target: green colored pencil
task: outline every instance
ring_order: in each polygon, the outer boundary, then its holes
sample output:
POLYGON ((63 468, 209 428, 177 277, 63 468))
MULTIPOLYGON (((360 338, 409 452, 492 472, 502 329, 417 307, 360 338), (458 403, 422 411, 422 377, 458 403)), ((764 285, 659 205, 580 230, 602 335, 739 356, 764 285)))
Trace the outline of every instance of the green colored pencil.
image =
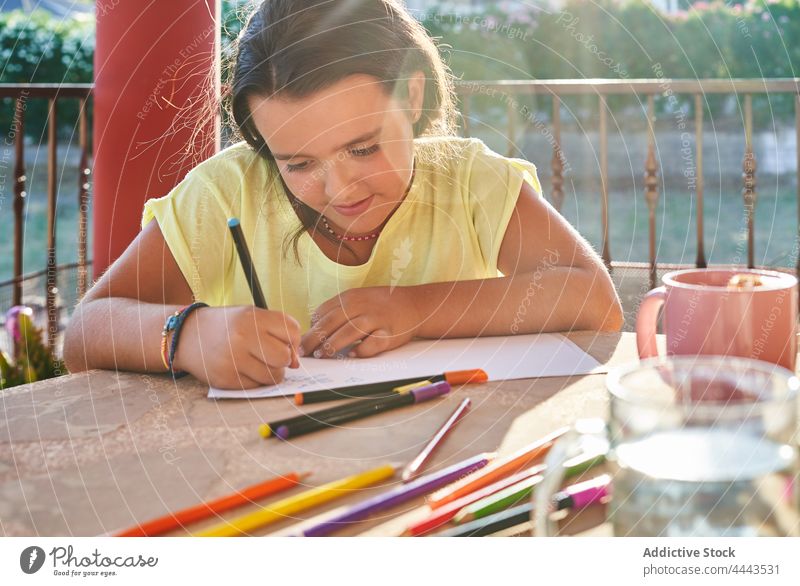
POLYGON ((455 523, 460 524, 483 518, 495 514, 508 508, 519 504, 523 501, 529 499, 535 487, 544 479, 544 475, 537 475, 520 482, 463 508, 453 519, 455 523))
MULTIPOLYGON (((465 523, 495 514, 512 506, 517 505, 522 501, 530 498, 535 488, 543 479, 543 475, 538 475, 527 479, 465 507, 452 520, 458 524, 465 523)), ((564 473, 566 478, 580 474, 605 461, 605 453, 589 453, 569 460, 564 467, 564 473)))

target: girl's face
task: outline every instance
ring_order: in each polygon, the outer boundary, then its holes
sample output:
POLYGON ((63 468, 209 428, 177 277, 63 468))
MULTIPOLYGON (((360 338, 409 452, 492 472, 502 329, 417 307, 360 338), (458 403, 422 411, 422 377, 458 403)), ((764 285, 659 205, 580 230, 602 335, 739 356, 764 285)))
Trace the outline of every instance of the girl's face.
POLYGON ((285 98, 278 96, 268 98, 250 97, 249 106, 254 123, 274 157, 282 177, 294 196, 327 218, 328 222, 343 232, 358 234, 370 232, 378 228, 401 201, 411 178, 413 167, 413 123, 420 114, 425 80, 423 74, 416 74, 409 82, 408 100, 399 100, 386 93, 383 86, 376 78, 365 75, 352 75, 316 93, 304 98, 285 98))

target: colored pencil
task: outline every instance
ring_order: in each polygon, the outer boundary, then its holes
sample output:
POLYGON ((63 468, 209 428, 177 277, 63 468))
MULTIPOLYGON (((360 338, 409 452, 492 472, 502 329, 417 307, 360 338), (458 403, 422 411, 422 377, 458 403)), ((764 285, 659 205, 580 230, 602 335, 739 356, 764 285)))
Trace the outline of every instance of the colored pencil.
POLYGON ((512 453, 495 461, 478 474, 447 487, 433 495, 428 504, 431 508, 435 509, 460 498, 480 488, 487 486, 500 479, 515 473, 546 455, 556 440, 567 432, 570 428, 564 427, 512 453))
POLYGON ((256 307, 263 309, 268 309, 267 304, 258 279, 247 244, 242 231, 239 218, 229 218, 228 225, 230 231, 244 272, 256 307))
POLYGON ((401 478, 404 483, 409 481, 417 476, 423 465, 446 436, 470 407, 472 401, 466 397, 457 407, 424 447, 415 459, 406 466, 402 473, 401 478))
POLYGON ((527 479, 465 507, 452 518, 456 524, 461 524, 485 517, 519 504, 524 500, 530 498, 535 487, 543 481, 544 476, 540 474, 527 479))
POLYGON ((402 535, 406 536, 420 536, 439 528, 450 520, 462 509, 471 504, 527 479, 540 474, 547 468, 543 465, 537 465, 511 476, 498 481, 439 508, 431 511, 430 516, 415 523, 408 527, 402 535))
POLYGON ((485 453, 477 455, 437 472, 422 476, 415 480, 355 505, 322 517, 318 523, 302 530, 300 534, 304 536, 322 536, 327 535, 349 524, 360 521, 375 513, 397 505, 427 493, 456 479, 474 472, 487 465, 495 454, 485 453))
POLYGON ((399 387, 423 381, 436 382, 447 381, 452 387, 464 384, 485 382, 489 379, 487 373, 480 369, 472 369, 473 370, 455 371, 447 372, 443 374, 412 377, 398 380, 370 383, 334 389, 327 389, 295 394, 295 404, 300 405, 351 398, 360 398, 377 395, 389 395, 399 387))
MULTIPOLYGON (((534 508, 530 502, 459 526, 435 536, 440 537, 450 537, 487 536, 529 522, 534 508)), ((609 475, 602 475, 594 479, 573 485, 556 495, 553 502, 554 510, 581 509, 598 502, 607 496, 610 479, 609 475)))
POLYGON ((501 531, 530 521, 533 506, 529 503, 520 505, 484 518, 460 525, 443 532, 435 534, 435 537, 478 537, 487 536, 501 531))
MULTIPOLYGON (((459 513, 454 516, 453 521, 460 524, 491 515, 515 505, 521 501, 530 498, 536 486, 545 478, 541 475, 520 482, 463 508, 459 513)), ((567 478, 580 474, 605 461, 605 454, 590 453, 579 456, 566 463, 564 467, 564 474, 567 478)))
MULTIPOLYGON (((314 419, 318 419, 345 413, 355 410, 358 411, 362 409, 367 405, 369 400, 386 399, 397 395, 397 392, 383 397, 370 397, 360 400, 349 401, 339 405, 320 410, 266 423, 259 426, 259 432, 264 438, 275 437, 275 431, 282 426, 306 422, 309 418, 314 419)), ((433 384, 427 381, 414 383, 398 388, 403 388, 405 392, 433 384)))
POLYGON ((553 506, 555 510, 574 509, 582 509, 606 497, 609 493, 609 489, 611 478, 609 474, 604 474, 589 480, 574 484, 557 493, 553 497, 553 506))
POLYGON ((323 415, 316 413, 310 414, 301 421, 283 425, 274 430, 274 436, 284 440, 327 428, 347 422, 364 418, 380 413, 413 404, 424 402, 444 395, 450 392, 450 385, 446 382, 439 382, 431 385, 414 389, 410 392, 379 399, 367 399, 356 401, 352 408, 331 414, 323 415))
POLYGON ((189 524, 215 515, 296 486, 300 481, 310 475, 292 473, 249 486, 238 492, 157 518, 113 534, 117 537, 133 537, 156 536, 189 524))
MULTIPOLYGON (((420 536, 440 527, 455 517, 468 506, 510 488, 519 489, 518 484, 532 477, 543 474, 546 470, 546 465, 540 464, 498 481, 486 487, 479 489, 441 507, 432 510, 429 516, 416 522, 408 527, 402 535, 407 536, 420 536)), ((590 452, 568 460, 565 466, 565 477, 573 476, 601 462, 606 455, 598 452, 590 452)), ((567 498, 558 492, 559 498, 567 498)))
POLYGON ((319 486, 290 497, 275 502, 259 510, 216 525, 193 534, 195 536, 217 537, 241 535, 269 524, 283 520, 292 515, 338 498, 346 496, 357 490, 376 484, 393 476, 396 470, 395 465, 386 465, 319 486))

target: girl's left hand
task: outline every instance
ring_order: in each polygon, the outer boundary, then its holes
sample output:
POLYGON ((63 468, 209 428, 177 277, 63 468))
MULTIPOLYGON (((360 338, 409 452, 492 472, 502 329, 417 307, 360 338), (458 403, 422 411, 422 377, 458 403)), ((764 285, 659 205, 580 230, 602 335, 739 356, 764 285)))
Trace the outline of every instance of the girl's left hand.
POLYGON ((332 357, 341 350, 355 344, 349 355, 362 358, 370 357, 403 345, 414 337, 420 325, 419 317, 412 301, 410 287, 369 287, 349 290, 327 301, 318 307, 312 318, 312 328, 301 338, 301 348, 305 356, 332 357))

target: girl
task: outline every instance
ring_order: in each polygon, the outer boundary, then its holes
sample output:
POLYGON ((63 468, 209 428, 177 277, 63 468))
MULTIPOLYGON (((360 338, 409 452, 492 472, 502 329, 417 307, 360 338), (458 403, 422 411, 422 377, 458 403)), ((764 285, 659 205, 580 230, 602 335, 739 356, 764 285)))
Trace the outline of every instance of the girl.
POLYGON ((414 338, 468 337, 576 329, 619 330, 622 311, 609 275, 595 251, 542 197, 535 167, 526 161, 500 157, 479 141, 452 137, 454 114, 452 81, 430 37, 396 0, 266 0, 250 19, 239 39, 230 95, 231 113, 244 140, 199 165, 167 196, 146 202, 141 233, 78 305, 65 337, 64 354, 68 369, 110 368, 149 371, 185 371, 217 388, 249 388, 281 381, 286 367, 298 367, 296 356, 328 357, 349 349, 350 356, 369 357, 402 345, 414 338), (270 310, 256 308, 225 222, 230 216, 239 218, 270 310))

